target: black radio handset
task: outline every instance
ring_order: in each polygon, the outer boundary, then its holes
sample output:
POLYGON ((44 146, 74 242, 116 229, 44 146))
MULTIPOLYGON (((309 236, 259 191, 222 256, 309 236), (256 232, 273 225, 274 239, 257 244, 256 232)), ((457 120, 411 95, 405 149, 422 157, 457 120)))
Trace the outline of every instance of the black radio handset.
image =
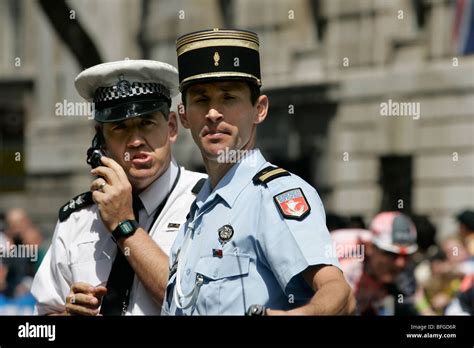
POLYGON ((103 145, 104 147, 105 143, 102 132, 98 130, 92 141, 92 145, 87 151, 87 162, 92 168, 93 169, 99 166, 102 166, 101 157, 106 155, 105 154, 103 150, 103 145))

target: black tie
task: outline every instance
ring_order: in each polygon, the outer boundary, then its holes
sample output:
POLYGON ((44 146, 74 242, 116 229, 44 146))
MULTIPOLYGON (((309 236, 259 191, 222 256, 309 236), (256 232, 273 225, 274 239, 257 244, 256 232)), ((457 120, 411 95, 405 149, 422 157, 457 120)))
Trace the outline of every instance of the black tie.
MULTIPOLYGON (((116 316, 125 315, 129 301, 131 288, 133 283, 135 272, 128 262, 125 255, 124 255, 119 246, 117 246, 117 253, 113 263, 107 283, 107 294, 103 297, 100 313, 105 316, 116 316)), ((143 206, 143 205, 139 197, 134 195, 133 198, 133 208, 135 219, 139 222, 139 211, 143 206)))

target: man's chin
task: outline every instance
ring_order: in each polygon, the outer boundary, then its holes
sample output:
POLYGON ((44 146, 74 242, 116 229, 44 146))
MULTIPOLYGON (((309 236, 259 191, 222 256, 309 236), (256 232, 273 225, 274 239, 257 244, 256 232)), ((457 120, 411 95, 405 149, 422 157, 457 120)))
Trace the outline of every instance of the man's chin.
POLYGON ((232 148, 228 146, 230 145, 220 143, 218 144, 207 144, 203 146, 201 152, 204 158, 211 161, 219 161, 219 159, 224 157, 228 152, 232 150, 232 148))
POLYGON ((151 168, 144 169, 132 168, 128 171, 128 176, 129 180, 133 187, 142 188, 147 186, 150 184, 157 178, 156 171, 151 168))

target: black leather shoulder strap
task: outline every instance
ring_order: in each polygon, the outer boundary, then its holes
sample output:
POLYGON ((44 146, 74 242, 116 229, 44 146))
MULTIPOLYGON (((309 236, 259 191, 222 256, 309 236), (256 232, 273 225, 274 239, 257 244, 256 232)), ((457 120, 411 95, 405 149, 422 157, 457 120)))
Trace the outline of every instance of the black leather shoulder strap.
POLYGON ((92 192, 88 191, 81 194, 75 197, 68 202, 60 208, 59 213, 59 220, 62 222, 68 219, 71 214, 93 204, 94 203, 92 197, 92 192))
POLYGON ((191 190, 192 193, 196 195, 199 193, 206 180, 205 178, 201 178, 201 179, 197 181, 197 182, 191 190))

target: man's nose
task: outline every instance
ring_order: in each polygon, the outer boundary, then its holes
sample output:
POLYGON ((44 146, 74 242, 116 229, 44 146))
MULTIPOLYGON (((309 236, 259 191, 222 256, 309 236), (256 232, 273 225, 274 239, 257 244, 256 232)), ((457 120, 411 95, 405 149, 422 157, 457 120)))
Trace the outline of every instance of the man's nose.
POLYGON ((220 112, 219 112, 217 108, 211 106, 209 109, 207 114, 206 117, 208 119, 214 123, 223 119, 223 114, 220 112))
POLYGON ((402 255, 398 255, 395 260, 395 264, 398 268, 402 269, 406 267, 407 263, 407 257, 402 255))
POLYGON ((131 132, 127 144, 128 147, 132 147, 132 148, 141 146, 144 142, 143 136, 137 126, 131 132))

